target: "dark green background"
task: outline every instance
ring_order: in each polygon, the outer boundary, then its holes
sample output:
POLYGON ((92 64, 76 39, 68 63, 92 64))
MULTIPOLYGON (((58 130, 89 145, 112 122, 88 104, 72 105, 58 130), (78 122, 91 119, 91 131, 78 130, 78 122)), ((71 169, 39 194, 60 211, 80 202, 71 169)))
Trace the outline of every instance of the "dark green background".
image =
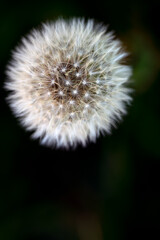
POLYGON ((13 1, 1 1, 0 10, 0 76, 1 80, 0 101, 0 225, 0 240, 103 240, 160 239, 160 140, 160 97, 160 23, 159 16, 160 6, 159 1, 124 1, 110 0, 106 1, 98 0, 94 2, 80 1, 24 1, 19 2, 13 1), (47 20, 54 20, 60 17, 69 18, 73 16, 91 18, 109 25, 109 30, 114 30, 118 38, 122 40, 127 50, 131 53, 129 62, 133 67, 133 76, 132 86, 135 90, 133 94, 134 99, 128 110, 128 114, 118 126, 118 128, 113 130, 111 136, 101 136, 95 144, 89 144, 87 148, 79 148, 74 151, 53 150, 39 146, 39 142, 30 140, 30 134, 23 129, 11 112, 5 101, 7 94, 3 89, 3 85, 5 78, 5 67, 11 56, 11 51, 17 44, 23 35, 27 34, 32 28, 47 20))

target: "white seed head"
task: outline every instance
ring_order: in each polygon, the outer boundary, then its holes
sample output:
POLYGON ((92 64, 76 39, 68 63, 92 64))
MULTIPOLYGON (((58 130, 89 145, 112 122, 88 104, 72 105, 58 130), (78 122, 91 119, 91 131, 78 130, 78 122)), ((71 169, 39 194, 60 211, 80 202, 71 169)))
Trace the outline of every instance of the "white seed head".
POLYGON ((89 104, 87 104, 86 103, 85 108, 89 108, 89 104))
POLYGON ((100 82, 99 78, 98 80, 97 78, 96 83, 99 84, 100 82))
POLYGON ((62 70, 62 72, 66 72, 66 68, 62 68, 61 72, 62 70))
POLYGON ((86 97, 84 98, 88 98, 89 97, 89 93, 87 91, 84 96, 86 97))
POLYGON ((93 75, 92 71, 89 71, 89 76, 93 75))
POLYGON ((77 63, 78 62, 74 63, 74 65, 72 66, 77 67, 80 65, 77 63))
POLYGON ((83 85, 86 85, 87 83, 84 79, 82 82, 83 85))
POLYGON ((128 55, 122 49, 120 41, 115 39, 111 32, 107 32, 104 26, 95 24, 93 20, 86 22, 82 19, 73 19, 69 21, 61 20, 54 22, 43 24, 41 30, 33 30, 27 37, 22 39, 22 43, 14 51, 12 59, 7 68, 7 79, 5 85, 6 89, 10 91, 8 98, 10 105, 16 116, 20 118, 22 124, 29 130, 33 131, 33 137, 41 139, 41 144, 49 146, 66 147, 70 146, 74 147, 79 143, 85 145, 88 140, 93 141, 98 137, 101 132, 109 132, 112 125, 126 113, 126 105, 130 102, 131 98, 129 95, 130 91, 126 85, 131 75, 131 68, 121 61, 128 55))
POLYGON ((69 102, 72 106, 75 102, 73 100, 70 100, 69 102))
POLYGON ((76 77, 79 77, 81 74, 80 73, 76 73, 76 77))
POLYGON ((66 83, 66 85, 70 85, 70 81, 67 80, 66 83))
POLYGON ((51 81, 52 86, 53 85, 55 84, 55 80, 53 78, 51 81))
POLYGON ((59 91, 59 95, 61 96, 65 95, 63 93, 63 91, 59 91))
POLYGON ((78 91, 77 90, 73 90, 73 94, 76 95, 78 94, 78 91))

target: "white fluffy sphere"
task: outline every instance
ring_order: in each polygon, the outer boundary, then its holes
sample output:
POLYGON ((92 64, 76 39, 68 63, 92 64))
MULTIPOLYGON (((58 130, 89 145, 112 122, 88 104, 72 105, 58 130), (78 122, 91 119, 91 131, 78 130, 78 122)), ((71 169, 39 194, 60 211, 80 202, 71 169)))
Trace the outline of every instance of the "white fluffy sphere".
POLYGON ((54 22, 43 24, 40 30, 34 30, 25 38, 23 38, 21 43, 13 53, 12 59, 7 68, 7 78, 5 86, 10 92, 8 98, 11 107, 16 116, 20 118, 21 123, 29 130, 35 131, 32 136, 35 138, 40 138, 41 144, 52 146, 63 147, 76 146, 78 142, 85 146, 87 140, 94 141, 101 132, 109 132, 112 125, 126 113, 126 103, 130 102, 129 90, 126 85, 131 75, 131 68, 125 65, 122 61, 128 54, 122 49, 120 40, 115 40, 112 32, 107 32, 105 27, 99 24, 95 24, 93 20, 86 22, 82 19, 73 19, 69 21, 61 20, 54 22))

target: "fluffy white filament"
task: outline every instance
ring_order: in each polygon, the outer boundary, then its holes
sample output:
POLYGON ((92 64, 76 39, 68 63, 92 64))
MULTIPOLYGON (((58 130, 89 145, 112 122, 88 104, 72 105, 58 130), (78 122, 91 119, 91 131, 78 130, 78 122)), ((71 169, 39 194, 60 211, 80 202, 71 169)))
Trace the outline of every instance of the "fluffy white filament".
POLYGON ((54 22, 43 24, 41 30, 33 30, 27 37, 22 39, 22 42, 13 53, 12 59, 7 69, 6 89, 10 91, 8 98, 11 107, 16 116, 20 118, 22 124, 29 130, 34 131, 33 138, 40 138, 41 144, 52 146, 63 147, 76 146, 78 142, 85 146, 87 140, 94 141, 99 134, 104 131, 109 133, 112 125, 126 113, 126 103, 130 102, 129 90, 125 85, 131 75, 131 68, 123 64, 122 61, 127 55, 122 49, 120 40, 115 40, 112 32, 106 32, 106 28, 100 25, 95 24, 93 20, 89 20, 86 24, 83 19, 73 19, 69 21, 61 20, 54 22))

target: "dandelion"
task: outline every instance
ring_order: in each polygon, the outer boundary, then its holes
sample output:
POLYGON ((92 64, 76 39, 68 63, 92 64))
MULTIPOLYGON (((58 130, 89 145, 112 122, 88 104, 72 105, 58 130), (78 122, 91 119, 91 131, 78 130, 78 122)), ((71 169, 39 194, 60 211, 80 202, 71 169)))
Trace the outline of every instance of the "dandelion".
POLYGON ((120 41, 115 39, 112 32, 108 32, 105 26, 95 24, 93 20, 86 22, 82 19, 73 19, 69 21, 61 20, 54 22, 43 24, 40 30, 34 30, 25 38, 23 38, 21 44, 17 47, 13 53, 12 59, 7 68, 7 78, 5 86, 9 93, 8 100, 12 110, 26 128, 33 131, 32 137, 40 139, 41 144, 49 146, 64 147, 68 148, 70 146, 74 147, 79 143, 84 146, 88 141, 95 141, 99 134, 103 132, 110 133, 111 128, 126 112, 126 105, 130 102, 131 98, 129 95, 130 91, 126 85, 131 75, 131 68, 123 63, 123 61, 127 55, 122 48, 120 41))

